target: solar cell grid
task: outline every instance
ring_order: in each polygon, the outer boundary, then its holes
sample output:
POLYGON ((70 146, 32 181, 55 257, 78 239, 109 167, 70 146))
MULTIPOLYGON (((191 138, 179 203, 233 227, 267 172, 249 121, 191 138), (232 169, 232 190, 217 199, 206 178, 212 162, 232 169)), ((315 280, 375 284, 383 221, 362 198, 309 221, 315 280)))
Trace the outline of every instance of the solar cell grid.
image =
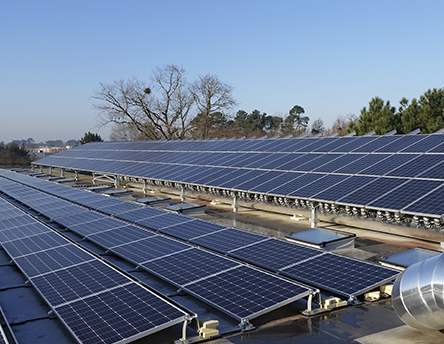
POLYGON ((331 161, 318 167, 313 168, 312 172, 322 172, 331 173, 351 163, 364 156, 361 154, 344 154, 331 161))
POLYGON ((358 296, 371 289, 376 285, 380 285, 381 281, 387 281, 395 279, 399 272, 377 265, 330 253, 326 253, 315 257, 301 263, 281 270, 281 273, 288 276, 312 285, 316 285, 323 289, 348 297, 352 295, 358 296))
POLYGON ((409 180, 408 182, 397 188, 391 191, 387 194, 368 204, 369 207, 373 207, 387 209, 403 209, 411 203, 415 201, 423 195, 437 188, 443 184, 439 181, 417 180, 409 180))
POLYGON ((376 140, 370 142, 361 146, 352 151, 354 152, 358 152, 369 153, 374 152, 374 151, 383 149, 386 145, 394 143, 394 142, 400 138, 400 136, 377 136, 376 140))
POLYGON ((85 262, 96 259, 95 258, 83 250, 71 244, 57 247, 19 257, 13 259, 16 263, 25 274, 26 276, 31 277, 39 275, 85 262))
POLYGON ((439 179, 443 180, 444 178, 444 161, 440 163, 439 163, 433 167, 425 171, 418 175, 418 178, 424 178, 439 179))
POLYGON ((126 223, 110 218, 106 217, 93 221, 71 225, 69 228, 72 231, 84 236, 86 236, 115 228, 121 227, 126 225, 126 223))
POLYGON ((81 343, 88 344, 124 342, 132 341, 142 334, 157 331, 160 326, 169 326, 183 321, 185 313, 141 286, 133 283, 121 287, 54 308, 56 313, 81 343))
POLYGON ((288 184, 292 191, 293 189, 292 182, 296 179, 305 174, 302 173, 277 171, 281 173, 276 177, 260 184, 252 187, 247 191, 251 192, 268 193, 272 190, 282 186, 288 184))
POLYGON ((165 227, 173 225, 190 221, 196 221, 194 219, 179 215, 170 213, 166 213, 147 219, 137 220, 136 223, 144 226, 149 228, 153 230, 158 230, 165 227))
POLYGON ((322 146, 321 140, 323 139, 317 138, 307 138, 302 140, 300 140, 304 142, 302 143, 301 143, 293 150, 296 152, 311 152, 313 147, 318 147, 319 142, 322 146))
POLYGON ((36 221, 33 218, 28 215, 18 215, 20 216, 11 217, 0 220, 0 230, 5 229, 9 229, 29 224, 30 224, 36 221))
POLYGON ((396 153, 407 148, 412 145, 418 143, 426 137, 423 135, 404 135, 402 136, 398 136, 397 135, 398 139, 376 150, 376 152, 383 152, 396 153))
POLYGON ((333 161, 341 156, 341 154, 325 154, 318 157, 316 157, 312 160, 305 163, 297 167, 295 170, 300 171, 311 171, 325 164, 329 163, 333 161))
POLYGON ((144 229, 129 225, 125 226, 98 233, 87 236, 88 240, 93 242, 106 249, 109 249, 115 246, 123 245, 132 242, 148 238, 153 236, 156 234, 144 229))
POLYGON ((182 286, 199 279, 208 277, 217 273, 239 266, 239 264, 230 260, 193 247, 192 249, 172 254, 161 259, 156 259, 146 262, 141 265, 142 268, 177 286, 182 286))
POLYGON ((273 179, 286 173, 282 171, 262 171, 264 172, 242 183, 238 184, 234 187, 232 188, 239 190, 249 190, 254 187, 258 185, 263 183, 263 181, 268 181, 273 179))
POLYGON ((371 182, 377 179, 375 177, 361 176, 352 176, 332 186, 327 189, 316 194, 311 196, 311 199, 322 201, 327 201, 334 202, 349 194, 371 182))
POLYGON ((428 215, 435 215, 444 216, 444 205, 442 201, 444 198, 444 186, 441 187, 431 192, 424 197, 421 198, 412 204, 402 210, 407 213, 428 215))
POLYGON ((387 174, 391 171, 416 158, 419 155, 405 154, 396 154, 388 156, 381 161, 357 173, 360 174, 382 176, 387 174))
POLYGON ((114 205, 110 205, 106 207, 104 205, 103 207, 99 205, 95 206, 90 205, 90 207, 104 213, 111 215, 117 215, 117 214, 131 210, 137 209, 143 207, 141 205, 120 200, 114 205))
POLYGON ((160 232, 170 235, 183 240, 189 240, 196 237, 218 231, 227 227, 215 224, 200 220, 188 221, 190 222, 180 223, 172 226, 166 227, 161 229, 160 232))
POLYGON ((157 235, 134 242, 114 247, 110 250, 115 254, 137 265, 150 260, 164 256, 190 248, 192 246, 157 235))
POLYGON ((394 189, 409 180, 408 179, 396 178, 391 178, 381 177, 370 183, 358 189, 346 196, 337 201, 343 204, 350 204, 354 205, 363 206, 369 203, 384 194, 394 189))
POLYGON ((62 304, 68 302, 94 294, 105 291, 105 290, 127 284, 133 282, 128 278, 120 273, 101 262, 97 260, 87 262, 31 278, 32 283, 44 297, 50 305, 54 307, 62 304))
POLYGON ((394 170, 387 175, 389 176, 410 177, 414 177, 420 174, 430 168, 438 164, 443 161, 444 157, 438 154, 432 154, 428 155, 422 155, 403 165, 394 170))
POLYGON ((313 149, 313 152, 323 152, 328 153, 326 152, 331 152, 336 149, 338 149, 344 145, 349 144, 351 141, 356 139, 356 137, 342 137, 338 138, 334 138, 324 145, 320 146, 319 148, 313 149))
POLYGON ((245 318, 250 319, 262 314, 268 310, 283 304, 288 303, 300 298, 308 293, 308 289, 301 286, 245 266, 230 270, 200 281, 187 285, 184 289, 190 294, 195 295, 236 318, 240 320, 245 318), (237 280, 236 284, 232 283, 237 280))
POLYGON ((438 151, 442 150, 444 147, 444 139, 443 135, 439 134, 435 135, 425 135, 424 139, 420 140, 420 141, 401 150, 401 152, 409 152, 420 153, 429 152, 434 149, 438 151))
POLYGON ((232 179, 221 182, 218 183, 218 187, 227 188, 233 188, 237 187, 237 185, 241 184, 254 178, 260 177, 266 173, 266 171, 260 170, 243 170, 242 172, 240 171, 239 175, 235 177, 233 175, 232 179))
POLYGON ((326 176, 326 174, 316 173, 306 173, 294 179, 289 182, 267 192, 269 194, 286 196, 293 193, 297 190, 302 188, 317 180, 322 178, 326 176))
POLYGON ((33 220, 33 223, 28 223, 25 225, 14 227, 9 227, 9 229, 4 229, 0 230, 0 243, 3 243, 19 239, 23 239, 30 236, 50 232, 51 230, 47 227, 33 220))
POLYGON ((231 162, 230 165, 230 166, 235 167, 245 167, 250 164, 257 162, 257 161, 262 159, 265 157, 269 156, 270 153, 254 153, 250 155, 250 152, 245 154, 249 154, 249 156, 248 156, 241 160, 237 160, 235 163, 231 162))
POLYGON ((390 156, 389 154, 366 154, 368 155, 363 155, 355 161, 350 163, 347 165, 343 167, 336 170, 335 173, 339 173, 356 174, 365 169, 373 165, 390 156))
POLYGON ((332 149, 331 152, 348 153, 349 153, 360 147, 373 141, 377 139, 377 137, 375 136, 368 137, 362 136, 358 137, 356 137, 342 138, 345 140, 346 138, 347 142, 345 144, 339 147, 332 149))
POLYGON ((277 170, 294 171, 298 171, 301 166, 308 162, 311 162, 318 158, 322 156, 324 154, 320 154, 308 153, 296 159, 292 160, 287 163, 280 166, 275 169, 277 170))
POLYGON ((332 186, 348 178, 348 176, 344 175, 327 175, 324 177, 316 180, 304 187, 298 189, 290 193, 289 196, 293 197, 308 198, 322 191, 327 189, 332 186))
POLYGON ((251 245, 235 250, 228 252, 229 255, 265 268, 276 271, 285 267, 307 259, 324 253, 324 251, 310 248, 276 239, 272 239, 255 243, 251 245))
POLYGON ((29 254, 35 252, 43 251, 51 248, 65 245, 70 242, 59 235, 53 232, 44 232, 31 236, 16 240, 6 242, 2 243, 3 248, 5 249, 12 258, 14 258, 29 254))
POLYGON ((332 143, 333 143, 339 139, 337 138, 330 138, 326 137, 328 138, 315 139, 316 141, 304 147, 304 151, 309 152, 319 151, 320 152, 325 152, 325 150, 323 150, 323 147, 332 143))
POLYGON ((117 214, 115 217, 121 219, 128 221, 135 222, 155 216, 162 215, 166 213, 164 211, 149 207, 142 207, 144 208, 140 208, 117 214))
POLYGON ((232 228, 227 228, 227 229, 215 232, 210 234, 195 238, 190 240, 190 242, 200 246, 224 253, 226 253, 232 250, 257 242, 270 239, 269 237, 249 232, 247 232, 232 228))
POLYGON ((227 168, 224 173, 216 178, 210 178, 206 179, 206 182, 202 182, 202 180, 199 181, 199 184, 201 184, 205 186, 215 186, 217 187, 224 183, 224 182, 229 181, 249 171, 249 170, 234 168, 227 168))
POLYGON ((68 227, 68 228, 74 225, 82 224, 83 223, 90 222, 102 219, 106 218, 104 217, 106 216, 92 211, 87 211, 80 213, 66 216, 62 217, 58 217, 55 221, 63 226, 68 227))

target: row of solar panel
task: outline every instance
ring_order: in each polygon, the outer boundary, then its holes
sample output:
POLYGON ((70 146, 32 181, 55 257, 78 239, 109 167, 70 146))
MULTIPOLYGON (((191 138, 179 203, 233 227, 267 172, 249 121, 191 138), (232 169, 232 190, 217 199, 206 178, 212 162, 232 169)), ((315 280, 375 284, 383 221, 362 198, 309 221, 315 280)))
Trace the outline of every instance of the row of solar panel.
POLYGON ((239 169, 248 171, 253 170, 295 172, 333 173, 337 174, 403 177, 433 179, 444 179, 442 173, 444 169, 444 155, 440 154, 354 154, 350 153, 342 154, 290 153, 286 154, 278 153, 269 154, 265 153, 172 153, 179 156, 173 160, 169 157, 163 160, 159 159, 153 159, 148 155, 145 160, 120 159, 113 157, 106 158, 82 157, 76 158, 56 155, 43 159, 39 164, 81 169, 104 171, 110 170, 114 173, 139 175, 145 177, 158 178, 166 180, 179 177, 188 170, 193 171, 199 168, 198 172, 205 174, 217 168, 229 168, 233 170, 239 169), (201 155, 205 155, 205 160, 198 159, 201 155))
POLYGON ((113 343, 125 340, 132 340, 156 331, 159 327, 170 326, 183 321, 189 315, 182 310, 148 290, 80 248, 0 197, 0 242, 3 248, 26 276, 77 340, 81 343, 113 343))
MULTIPOLYGON (((343 153, 354 152, 369 153, 373 152, 388 153, 402 152, 406 153, 435 152, 440 153, 444 152, 444 138, 442 134, 433 134, 431 135, 405 135, 383 136, 373 136, 326 138, 282 139, 254 140, 199 140, 152 141, 110 142, 91 143, 80 147, 76 151, 83 151, 92 150, 103 154, 107 151, 125 151, 120 157, 136 152, 154 151, 187 152, 330 152, 343 153)), ((103 156, 98 153, 95 157, 99 158, 103 156)), ((76 154, 71 151, 66 155, 76 154)))
MULTIPOLYGON (((395 276, 397 272, 367 263, 309 248, 260 235, 229 228, 146 207, 140 206, 136 209, 122 208, 111 215, 117 218, 131 222, 200 246, 205 247, 286 275, 314 286, 346 296, 359 295, 395 276), (317 261, 316 269, 308 268, 307 260, 317 261), (354 282, 350 283, 350 276, 354 276, 354 282), (348 266, 354 266, 350 271, 348 266)), ((57 222, 84 236, 115 253, 145 267, 149 264, 151 271, 155 274, 158 262, 154 258, 159 254, 156 249, 153 253, 144 252, 145 240, 152 241, 166 240, 157 238, 153 232, 150 237, 141 237, 141 230, 130 226, 123 227, 121 222, 111 219, 98 221, 98 214, 88 212, 54 218, 57 222), (130 241, 134 244, 129 246, 125 245, 130 241)), ((32 183, 49 192, 55 192, 62 197, 67 197, 76 202, 89 204, 102 212, 109 201, 131 204, 123 201, 107 199, 102 202, 103 196, 85 193, 80 190, 63 187, 47 188, 48 182, 36 180, 32 183)), ((188 253, 184 246, 179 246, 175 248, 180 255, 171 256, 172 263, 177 258, 188 253)), ((166 272, 175 264, 167 263, 166 272)), ((173 252, 174 248, 165 252, 166 256, 173 252)), ((17 179, 25 179, 24 175, 17 179)))
MULTIPOLYGON (((25 187, 19 188, 14 183, 9 185, 2 185, 2 189, 15 199, 22 202, 31 207, 34 202, 38 202, 41 209, 52 209, 51 213, 64 209, 58 216, 52 217, 54 221, 66 226, 71 230, 87 238, 113 253, 133 263, 179 287, 203 300, 207 300, 216 307, 237 319, 247 318, 251 319, 268 311, 308 295, 311 291, 307 288, 235 262, 227 258, 207 252, 191 246, 106 216, 83 208, 80 213, 77 206, 65 201, 59 200, 59 204, 55 204, 54 197, 25 187), (215 288, 208 290, 202 286, 216 280, 225 282, 215 288), (260 292, 265 293, 261 299, 256 298, 260 292), (227 295, 232 295, 231 299, 223 301, 227 295), (68 214, 69 207, 72 211, 68 214)), ((81 192, 83 196, 91 196, 89 202, 93 197, 97 203, 97 196, 103 200, 102 196, 81 192)), ((160 211, 156 211, 162 213, 159 217, 173 215, 160 211)), ((179 216, 178 220, 183 221, 183 217, 179 216)), ((46 210, 40 212, 46 216, 46 210)), ((104 201, 113 201, 111 198, 104 201)))
POLYGON ((349 174, 270 171, 248 169, 142 163, 111 161, 104 164, 101 160, 53 158, 45 163, 62 167, 139 177, 166 180, 175 182, 256 193, 313 200, 323 202, 333 202, 344 205, 361 206, 378 209, 430 216, 444 216, 444 205, 438 201, 444 194, 444 155, 421 155, 406 163, 406 155, 394 155, 379 162, 375 161, 376 155, 367 155, 344 166, 350 157, 345 155, 335 163, 337 167, 343 166, 340 170, 349 174), (377 177, 378 168, 381 173, 384 177, 377 177), (393 171, 388 173, 388 165, 393 171), (428 177, 433 179, 419 179, 428 177), (370 171, 373 176, 367 175, 370 171))

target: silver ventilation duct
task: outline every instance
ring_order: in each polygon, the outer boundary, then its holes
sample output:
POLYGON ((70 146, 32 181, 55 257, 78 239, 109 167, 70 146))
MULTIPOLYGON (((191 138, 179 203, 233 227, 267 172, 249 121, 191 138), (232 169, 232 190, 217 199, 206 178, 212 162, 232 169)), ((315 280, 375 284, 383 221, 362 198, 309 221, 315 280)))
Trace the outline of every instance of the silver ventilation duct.
POLYGON ((423 331, 438 330, 444 329, 444 253, 438 255, 412 265, 398 276, 393 286, 392 299, 392 303, 395 311, 401 320, 408 325, 423 331))

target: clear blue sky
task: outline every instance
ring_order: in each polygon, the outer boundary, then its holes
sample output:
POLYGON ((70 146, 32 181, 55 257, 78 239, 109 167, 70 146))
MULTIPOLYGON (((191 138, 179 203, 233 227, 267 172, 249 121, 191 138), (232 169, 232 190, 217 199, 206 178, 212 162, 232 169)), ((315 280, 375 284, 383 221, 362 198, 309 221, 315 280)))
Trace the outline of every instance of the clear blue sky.
POLYGON ((198 75, 213 74, 234 87, 234 96, 240 104, 233 112, 241 109, 250 112, 256 109, 271 115, 286 114, 295 104, 303 106, 312 121, 320 117, 328 128, 337 116, 352 113, 359 115, 362 108, 376 95, 396 105, 402 97, 417 98, 430 88, 442 88, 444 84, 444 0, 346 1, 322 0, 160 0, 63 0, 0 0, 0 141, 33 137, 36 141, 80 139, 86 131, 98 132, 105 140, 109 138, 110 128, 95 129, 97 113, 89 98, 101 83, 110 83, 114 80, 136 78, 147 81, 153 68, 172 63, 187 69, 189 82, 195 80, 198 75))

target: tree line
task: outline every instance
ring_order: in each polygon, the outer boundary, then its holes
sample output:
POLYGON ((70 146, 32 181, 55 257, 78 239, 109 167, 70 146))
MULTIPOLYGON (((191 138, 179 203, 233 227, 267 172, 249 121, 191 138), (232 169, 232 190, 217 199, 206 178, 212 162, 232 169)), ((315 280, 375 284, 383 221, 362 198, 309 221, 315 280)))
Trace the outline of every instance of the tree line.
POLYGON ((29 166, 31 161, 31 156, 30 158, 29 152, 24 145, 19 146, 15 143, 12 143, 8 145, 2 144, 0 147, 0 166, 8 167, 21 166, 29 166))
POLYGON ((124 140, 199 139, 228 137, 297 136, 302 134, 323 136, 334 135, 342 136, 352 132, 362 135, 374 130, 377 135, 382 135, 394 129, 399 133, 407 133, 418 128, 424 133, 430 133, 444 127, 443 113, 444 105, 443 97, 444 89, 429 90, 418 99, 414 99, 410 102, 405 98, 401 99, 400 105, 397 109, 378 97, 373 98, 367 107, 363 108, 359 117, 352 114, 337 117, 330 128, 326 129, 322 120, 317 118, 309 128, 310 119, 301 105, 294 105, 286 115, 270 115, 257 110, 250 112, 239 110, 232 116, 232 111, 238 103, 233 96, 233 87, 221 81, 217 76, 208 74, 199 77, 194 81, 188 82, 185 69, 173 64, 154 68, 148 82, 133 78, 129 80, 117 80, 110 84, 100 83, 100 89, 93 93, 94 106, 99 112, 98 118, 100 126, 112 124, 111 140, 124 140))

